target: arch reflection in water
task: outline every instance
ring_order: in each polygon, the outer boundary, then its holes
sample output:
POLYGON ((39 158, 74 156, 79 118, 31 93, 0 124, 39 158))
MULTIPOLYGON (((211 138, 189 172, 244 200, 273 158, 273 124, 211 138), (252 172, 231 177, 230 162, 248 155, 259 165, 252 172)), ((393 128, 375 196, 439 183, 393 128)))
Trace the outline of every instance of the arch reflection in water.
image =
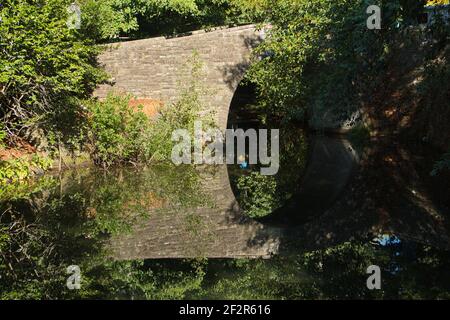
POLYGON ((119 259, 183 258, 194 257, 225 258, 268 257, 277 253, 280 239, 280 229, 264 225, 251 219, 244 217, 231 190, 226 166, 199 168, 199 189, 195 194, 205 200, 201 204, 193 206, 189 204, 177 203, 166 204, 163 208, 148 208, 151 212, 150 217, 140 219, 134 225, 131 233, 114 236, 110 242, 114 258, 119 259))

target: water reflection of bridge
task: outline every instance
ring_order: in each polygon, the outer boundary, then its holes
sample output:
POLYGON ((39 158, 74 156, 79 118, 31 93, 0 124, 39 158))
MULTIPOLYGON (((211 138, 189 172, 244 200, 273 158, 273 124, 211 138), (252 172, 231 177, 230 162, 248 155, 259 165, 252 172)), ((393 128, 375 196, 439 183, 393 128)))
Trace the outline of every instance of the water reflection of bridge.
MULTIPOLYGON (((135 226, 133 233, 116 237, 113 241, 114 255, 119 259, 156 258, 178 258, 199 256, 223 258, 250 257, 268 257, 279 252, 281 243, 289 235, 292 224, 285 220, 285 214, 278 214, 272 219, 259 222, 243 216, 231 188, 226 165, 207 169, 201 172, 203 191, 214 205, 191 209, 174 209, 153 213, 150 217, 135 226)), ((311 161, 299 192, 290 208, 295 207, 288 218, 295 222, 301 221, 298 217, 306 216, 310 217, 326 210, 338 196, 345 187, 355 166, 355 159, 353 150, 345 140, 317 137, 314 142, 311 161)))
POLYGON ((202 182, 203 190, 209 197, 214 205, 197 208, 190 210, 174 208, 168 212, 155 213, 149 218, 136 225, 132 233, 115 237, 111 244, 116 259, 142 259, 199 257, 220 258, 239 258, 268 257, 296 248, 313 249, 322 248, 360 237, 372 236, 384 232, 395 234, 401 238, 444 248, 450 248, 450 237, 444 223, 435 219, 422 210, 412 210, 406 205, 392 213, 389 224, 373 210, 369 208, 354 208, 347 197, 352 191, 352 184, 347 184, 355 168, 355 157, 353 150, 346 140, 321 137, 315 139, 312 155, 299 192, 284 214, 291 215, 287 222, 283 214, 267 219, 256 221, 243 217, 231 188, 226 166, 219 166, 212 170, 207 169, 202 172, 202 182))
POLYGON ((149 218, 137 224, 131 234, 119 236, 113 239, 112 246, 115 257, 119 259, 179 258, 194 257, 227 258, 237 258, 268 257, 278 252, 281 234, 279 228, 267 226, 243 216, 240 211, 229 182, 227 167, 223 165, 201 171, 203 191, 212 204, 203 207, 190 209, 179 209, 175 208, 153 212, 149 218))

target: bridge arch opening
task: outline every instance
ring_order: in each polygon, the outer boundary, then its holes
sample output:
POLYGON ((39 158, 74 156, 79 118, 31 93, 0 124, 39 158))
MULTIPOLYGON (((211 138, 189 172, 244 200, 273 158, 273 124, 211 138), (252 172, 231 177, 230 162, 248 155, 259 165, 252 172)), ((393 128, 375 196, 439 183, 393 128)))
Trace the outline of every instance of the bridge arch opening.
POLYGON ((257 129, 260 125, 259 116, 257 106, 256 85, 252 83, 245 81, 241 81, 236 90, 231 101, 229 108, 227 122, 227 129, 238 129, 236 128, 248 129, 252 128, 257 129))
MULTIPOLYGON (((348 142, 330 137, 315 137, 307 134, 304 128, 295 124, 287 125, 282 125, 272 121, 261 121, 264 115, 263 110, 258 104, 257 89, 255 85, 245 81, 241 81, 234 93, 230 104, 227 123, 227 129, 280 129, 279 151, 280 155, 280 168, 277 174, 273 176, 261 176, 259 165, 228 165, 228 175, 231 189, 241 210, 246 215, 268 225, 296 225, 303 224, 323 213, 334 201, 349 179, 353 166, 353 159, 349 154, 348 142)), ((246 151, 250 150, 246 141, 246 151)))
MULTIPOLYGON (((257 89, 256 85, 245 80, 240 82, 231 100, 228 116, 227 129, 241 129, 245 130, 252 129, 280 129, 280 153, 282 157, 276 160, 281 166, 278 172, 274 175, 261 175, 261 164, 249 164, 248 150, 250 141, 246 138, 246 146, 245 163, 228 165, 228 173, 231 189, 243 214, 256 220, 271 216, 277 211, 288 204, 300 183, 300 179, 304 169, 306 150, 302 150, 304 141, 299 128, 282 128, 278 125, 263 120, 264 116, 263 110, 258 102, 257 89), (305 152, 303 156, 296 157, 296 153, 300 154, 305 152)), ((269 132, 269 142, 271 134, 269 132)), ((258 151, 260 146, 258 141, 258 151)))

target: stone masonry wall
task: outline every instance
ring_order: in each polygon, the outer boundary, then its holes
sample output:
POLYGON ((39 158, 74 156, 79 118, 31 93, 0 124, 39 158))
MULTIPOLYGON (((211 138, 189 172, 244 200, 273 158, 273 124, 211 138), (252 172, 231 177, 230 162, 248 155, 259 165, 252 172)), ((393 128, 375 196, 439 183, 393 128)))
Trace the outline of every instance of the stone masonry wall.
POLYGON ((188 83, 192 80, 189 71, 186 67, 188 59, 192 57, 194 51, 198 51, 200 59, 204 66, 202 83, 207 92, 202 98, 206 107, 214 111, 217 123, 222 130, 226 128, 229 107, 234 93, 248 66, 250 57, 251 51, 263 38, 263 32, 256 31, 255 26, 250 25, 230 28, 219 28, 212 31, 194 31, 190 35, 171 38, 162 37, 131 41, 108 45, 106 51, 100 56, 99 60, 111 77, 111 84, 101 85, 93 95, 103 99, 110 90, 130 93, 138 98, 149 98, 164 101, 167 106, 176 101, 180 90, 180 83, 188 83))

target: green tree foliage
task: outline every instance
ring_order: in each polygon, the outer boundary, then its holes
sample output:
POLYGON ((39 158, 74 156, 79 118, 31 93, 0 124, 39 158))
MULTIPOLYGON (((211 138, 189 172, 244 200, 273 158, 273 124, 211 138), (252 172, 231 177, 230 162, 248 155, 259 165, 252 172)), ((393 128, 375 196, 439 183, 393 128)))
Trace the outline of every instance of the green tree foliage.
POLYGON ((450 4, 450 1, 448 0, 428 0, 427 2, 427 6, 442 5, 446 5, 450 4))
POLYGON ((289 1, 273 1, 269 19, 273 25, 268 38, 258 50, 257 55, 267 57, 253 65, 248 78, 258 85, 263 104, 273 116, 290 119, 302 119, 310 107, 325 109, 335 109, 342 112, 351 109, 363 80, 361 76, 371 71, 383 57, 382 45, 380 46, 380 32, 368 32, 366 25, 365 2, 357 0, 349 1, 311 1, 301 0, 289 1))
POLYGON ((277 118, 290 119, 304 119, 315 120, 313 110, 320 110, 345 117, 355 111, 362 97, 370 94, 370 90, 380 81, 379 75, 389 54, 389 48, 402 26, 407 26, 422 6, 416 1, 380 1, 376 3, 362 0, 340 1, 329 1, 283 0, 281 1, 267 1, 271 4, 267 20, 271 22, 272 28, 268 33, 267 39, 257 51, 258 59, 251 69, 248 78, 258 85, 262 103, 268 112, 277 118), (367 19, 366 8, 373 3, 381 6, 382 16, 382 30, 368 30, 366 24, 367 19))
POLYGON ((105 101, 91 100, 87 105, 90 115, 88 116, 87 137, 90 148, 90 154, 92 155, 94 162, 105 167, 122 162, 145 162, 150 159, 151 154, 149 154, 147 146, 150 141, 150 134, 149 130, 150 122, 146 115, 140 111, 136 112, 129 106, 130 96, 117 96, 109 94, 105 101))
POLYGON ((95 56, 98 50, 90 41, 81 39, 77 30, 68 28, 66 24, 68 14, 66 9, 69 1, 59 0, 41 1, 8 0, 3 2, 0 13, 2 18, 0 25, 0 113, 6 129, 16 134, 24 134, 23 130, 37 124, 42 125, 53 116, 65 110, 72 110, 77 107, 76 100, 87 97, 101 78, 101 72, 96 68, 95 56))
POLYGON ((216 26, 240 23, 247 23, 255 20, 261 20, 263 4, 263 0, 135 0, 80 0, 83 20, 82 28, 85 34, 93 36, 100 40, 107 40, 114 39, 120 36, 143 36, 178 33, 216 26))
POLYGON ((133 0, 102 0, 98 1, 90 0, 81 0, 82 18, 82 28, 85 32, 84 33, 92 35, 97 39, 109 39, 116 38, 120 35, 126 35, 134 31, 139 30, 139 24, 138 17, 149 19, 161 18, 164 14, 173 13, 182 16, 195 16, 199 11, 195 0, 133 0))

